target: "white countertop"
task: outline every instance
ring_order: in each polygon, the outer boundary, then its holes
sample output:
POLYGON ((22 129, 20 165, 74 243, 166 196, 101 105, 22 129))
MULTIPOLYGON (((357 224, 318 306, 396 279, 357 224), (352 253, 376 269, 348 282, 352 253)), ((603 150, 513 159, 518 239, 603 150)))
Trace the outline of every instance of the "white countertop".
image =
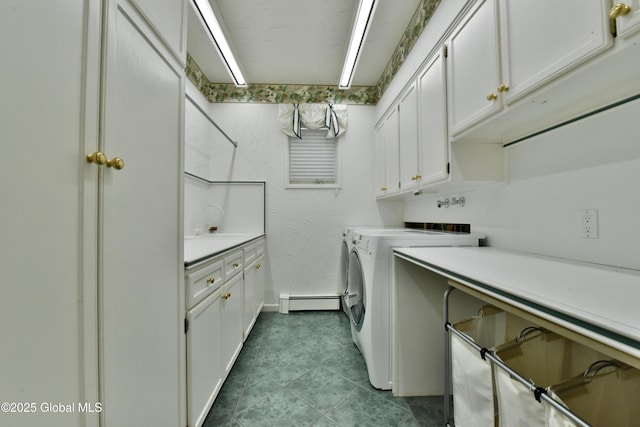
POLYGON ((398 248, 394 251, 408 260, 498 299, 512 304, 610 345, 640 358, 640 271, 609 267, 486 247, 470 248, 443 248, 427 247, 423 248, 398 248))
POLYGON ((184 243, 184 262, 186 267, 190 267, 197 263, 204 261, 209 258, 239 246, 264 235, 263 233, 211 233, 195 236, 185 236, 184 243))

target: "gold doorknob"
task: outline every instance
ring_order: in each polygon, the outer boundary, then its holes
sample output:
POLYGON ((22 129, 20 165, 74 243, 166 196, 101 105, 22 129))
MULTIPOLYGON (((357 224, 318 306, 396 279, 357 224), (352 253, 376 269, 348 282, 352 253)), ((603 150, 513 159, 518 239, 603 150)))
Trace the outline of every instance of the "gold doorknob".
POLYGON ((505 92, 509 90, 509 86, 504 84, 500 84, 497 89, 499 93, 505 92))
POLYGON ((488 101, 492 101, 497 99, 497 95, 493 93, 489 93, 491 94, 487 95, 487 99, 488 101))
POLYGON ((87 154, 86 156, 86 160, 90 163, 94 163, 98 165, 103 165, 107 163, 107 159, 105 155, 103 153, 99 152, 93 152, 95 153, 87 154))
POLYGON ((629 6, 623 3, 619 3, 615 5, 610 9, 609 16, 611 19, 615 19, 621 16, 623 16, 629 13, 631 9, 629 6))
POLYGON ((214 277, 211 277, 207 278, 207 283, 209 284, 213 284, 215 280, 215 278, 214 277))
POLYGON ((121 158, 117 157, 116 157, 112 159, 111 159, 106 162, 107 167, 112 167, 117 170, 120 170, 124 168, 124 162, 121 158))

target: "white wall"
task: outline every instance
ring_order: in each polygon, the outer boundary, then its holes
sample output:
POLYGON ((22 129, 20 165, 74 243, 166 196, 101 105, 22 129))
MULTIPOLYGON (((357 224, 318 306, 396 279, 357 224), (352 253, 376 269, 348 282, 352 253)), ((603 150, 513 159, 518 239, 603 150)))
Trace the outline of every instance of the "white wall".
POLYGON ((277 116, 278 106, 274 104, 214 104, 204 105, 215 120, 238 144, 233 157, 231 169, 227 164, 217 165, 218 158, 212 158, 213 166, 229 170, 229 181, 266 181, 268 281, 265 298, 265 304, 278 304, 279 293, 303 294, 339 292, 341 278, 340 263, 342 232, 346 225, 378 225, 401 226, 402 202, 375 202, 373 182, 373 146, 375 107, 348 105, 349 126, 346 134, 340 139, 342 159, 342 189, 285 189, 287 139, 281 132, 277 116))

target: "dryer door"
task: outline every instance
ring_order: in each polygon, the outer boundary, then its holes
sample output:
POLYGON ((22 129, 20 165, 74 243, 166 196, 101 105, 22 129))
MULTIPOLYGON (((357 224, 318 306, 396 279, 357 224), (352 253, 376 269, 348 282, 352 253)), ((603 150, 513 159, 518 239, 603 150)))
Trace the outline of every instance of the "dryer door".
POLYGON ((362 267, 358 253, 355 250, 350 253, 349 259, 348 282, 348 294, 346 300, 349 308, 350 316, 357 330, 360 331, 364 320, 366 303, 365 280, 362 267))
POLYGON ((343 240, 342 245, 341 264, 342 278, 341 276, 342 294, 342 299, 341 303, 343 311, 350 317, 348 301, 348 289, 349 255, 349 249, 346 240, 343 240))

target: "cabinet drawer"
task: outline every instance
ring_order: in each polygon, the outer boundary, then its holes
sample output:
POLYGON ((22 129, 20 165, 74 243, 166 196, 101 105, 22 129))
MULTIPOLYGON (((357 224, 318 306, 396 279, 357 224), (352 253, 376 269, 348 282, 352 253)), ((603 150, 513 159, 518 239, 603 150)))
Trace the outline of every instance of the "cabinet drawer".
POLYGON ((251 243, 253 244, 247 245, 244 249, 244 262, 247 266, 248 265, 257 257, 257 244, 255 243, 251 243))
POLYGON ((226 255, 224 259, 225 279, 228 280, 243 269, 243 250, 239 250, 226 255))
POLYGON ((190 308, 203 299, 224 282, 224 260, 221 259, 214 262, 206 267, 187 276, 187 304, 190 308))
POLYGON ((256 242, 256 256, 258 257, 263 254, 264 254, 265 248, 265 239, 263 238, 256 242))

